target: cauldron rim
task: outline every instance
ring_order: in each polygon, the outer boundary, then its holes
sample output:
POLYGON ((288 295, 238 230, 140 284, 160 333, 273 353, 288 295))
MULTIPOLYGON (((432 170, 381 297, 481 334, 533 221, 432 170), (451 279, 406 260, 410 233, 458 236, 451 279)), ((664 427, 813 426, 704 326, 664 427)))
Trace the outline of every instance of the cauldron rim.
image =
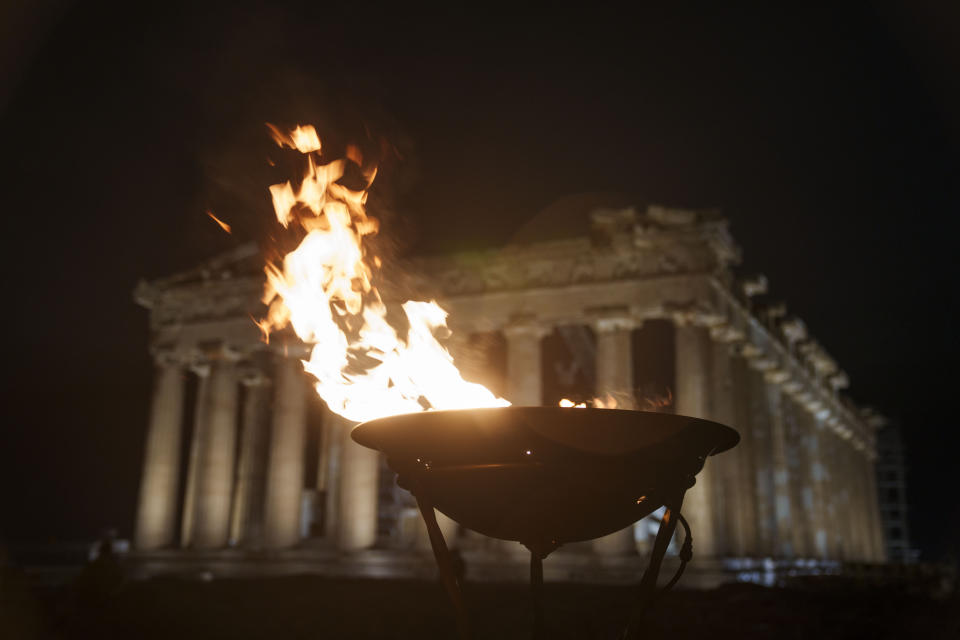
POLYGON ((462 435, 475 444, 477 434, 492 439, 526 432, 570 449, 594 455, 621 455, 634 453, 693 432, 711 442, 704 454, 714 455, 732 448, 739 442, 740 436, 734 429, 713 421, 674 414, 617 409, 579 408, 530 406, 510 406, 491 408, 438 410, 395 415, 366 421, 355 426, 351 434, 352 439, 363 446, 383 451, 390 457, 408 454, 416 447, 440 443, 411 442, 434 438, 456 438, 462 435))

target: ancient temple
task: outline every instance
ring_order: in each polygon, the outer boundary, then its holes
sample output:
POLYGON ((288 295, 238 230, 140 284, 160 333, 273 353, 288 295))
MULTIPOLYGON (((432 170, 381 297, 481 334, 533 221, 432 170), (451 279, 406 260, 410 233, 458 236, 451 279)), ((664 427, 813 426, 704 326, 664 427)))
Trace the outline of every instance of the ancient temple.
MULTIPOLYGON (((382 291, 415 291, 423 299, 436 298, 450 313, 449 349, 467 377, 484 383, 517 405, 555 405, 561 397, 614 397, 620 407, 665 411, 711 419, 734 426, 743 438, 737 449, 709 461, 683 505, 695 537, 695 560, 691 567, 810 566, 840 562, 883 562, 885 555, 874 471, 876 424, 842 395, 848 377, 783 304, 769 302, 765 278, 734 279, 739 251, 718 212, 651 207, 584 208, 577 233, 540 236, 495 250, 411 260, 382 291)), ((134 298, 150 311, 151 345, 157 369, 135 530, 136 563, 146 573, 197 567, 234 572, 311 571, 357 575, 434 575, 425 530, 409 496, 399 488, 377 453, 351 442, 348 424, 325 409, 298 360, 306 353, 297 340, 280 335, 266 344, 252 318, 262 314, 263 261, 254 246, 245 246, 182 274, 139 284, 134 298)), ((605 538, 558 551, 547 564, 548 578, 590 579, 634 566, 648 542, 649 524, 643 522, 605 538)), ((516 545, 487 539, 442 519, 447 539, 464 552, 477 576, 511 564, 516 545)), ((517 552, 517 576, 525 573, 524 557, 517 552)))

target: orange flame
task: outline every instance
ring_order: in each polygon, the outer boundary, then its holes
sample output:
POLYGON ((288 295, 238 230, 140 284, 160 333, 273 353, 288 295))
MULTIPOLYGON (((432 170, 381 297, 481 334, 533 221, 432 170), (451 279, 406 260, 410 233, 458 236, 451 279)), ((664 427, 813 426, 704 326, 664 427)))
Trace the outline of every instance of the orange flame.
MULTIPOLYGON (((506 406, 510 404, 480 385, 464 381, 448 352, 435 337, 446 333, 446 311, 434 302, 408 301, 400 306, 410 326, 401 333, 387 320, 387 308, 374 284, 364 239, 378 232, 378 221, 368 216, 365 209, 368 191, 376 176, 376 167, 365 166, 359 147, 348 146, 345 157, 326 161, 321 155, 321 142, 313 126, 299 126, 287 134, 268 124, 277 145, 296 150, 306 157, 306 172, 296 189, 289 181, 269 187, 279 224, 303 234, 298 247, 284 256, 279 264, 269 262, 265 268, 267 280, 263 301, 268 305, 267 317, 257 324, 265 334, 289 325, 312 350, 303 367, 317 379, 315 388, 331 410, 355 422, 427 409, 452 409, 506 406), (340 183, 350 164, 357 166, 367 185, 357 191, 340 183)), ((379 269, 380 259, 374 255, 371 260, 379 269)))
POLYGON ((231 233, 231 226, 228 224, 222 221, 218 218, 211 212, 207 210, 207 215, 221 227, 227 234, 231 233))
POLYGON ((560 407, 569 408, 599 408, 614 409, 618 407, 618 403, 615 397, 610 394, 606 394, 602 397, 598 396, 591 399, 592 400, 577 403, 567 398, 561 399, 558 404, 560 407))
MULTIPOLYGON (((569 408, 588 408, 586 407, 613 409, 621 408, 621 403, 616 394, 607 393, 602 396, 597 396, 588 401, 576 403, 572 400, 565 398, 559 401, 559 406, 569 408)), ((673 399, 672 392, 668 387, 664 395, 653 393, 641 394, 641 398, 638 409, 649 411, 658 411, 673 404, 673 399)))

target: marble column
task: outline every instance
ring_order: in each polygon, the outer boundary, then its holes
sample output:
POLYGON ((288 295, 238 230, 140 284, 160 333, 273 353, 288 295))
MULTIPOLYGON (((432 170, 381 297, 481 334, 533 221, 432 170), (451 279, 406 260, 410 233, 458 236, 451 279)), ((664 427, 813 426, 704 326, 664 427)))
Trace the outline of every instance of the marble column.
POLYGON ((517 406, 540 406, 542 402, 542 339, 546 332, 545 328, 534 323, 525 323, 508 326, 504 331, 507 343, 507 399, 517 406))
POLYGON ((819 445, 823 465, 825 490, 824 495, 824 518, 827 542, 827 557, 832 560, 839 560, 843 557, 841 523, 842 518, 838 488, 839 480, 837 450, 838 438, 830 426, 828 418, 825 422, 819 438, 819 445))
POLYGON ((776 525, 774 550, 777 557, 794 558, 795 550, 792 539, 794 515, 791 508, 790 481, 787 460, 787 447, 783 404, 785 400, 778 384, 770 380, 771 376, 767 375, 767 396, 771 420, 771 451, 773 474, 774 509, 776 525))
POLYGON ((332 452, 331 439, 332 420, 334 416, 324 404, 323 406, 319 430, 318 458, 317 467, 316 487, 318 491, 325 495, 329 488, 330 460, 332 452))
POLYGON ((808 474, 811 484, 811 527, 813 555, 821 560, 829 558, 827 498, 826 474, 822 441, 825 434, 825 428, 822 421, 813 414, 808 412, 805 416, 808 427, 807 458, 808 474))
POLYGON ((198 437, 197 470, 191 546, 204 549, 219 548, 227 544, 229 530, 231 501, 233 488, 238 391, 237 366, 225 356, 213 363, 204 399, 203 420, 198 426, 198 437))
POLYGON ((839 502, 842 560, 851 561, 857 561, 856 544, 856 524, 855 509, 852 485, 852 448, 849 440, 841 438, 837 444, 838 456, 838 480, 837 487, 839 502))
POLYGON ((885 562, 885 556, 881 531, 882 526, 880 521, 879 506, 877 493, 875 461, 872 452, 867 451, 863 452, 866 469, 865 486, 865 499, 868 512, 868 518, 870 529, 870 545, 871 553, 869 558, 871 562, 885 562))
POLYGON ((811 427, 809 423, 810 414, 797 399, 798 389, 794 388, 794 395, 785 400, 790 406, 790 416, 788 433, 791 488, 795 517, 793 522, 795 535, 794 546, 795 552, 799 557, 810 558, 816 556, 815 533, 816 525, 815 521, 816 515, 810 445, 811 427))
POLYGON ((337 506, 338 530, 337 542, 340 549, 344 551, 356 551, 370 547, 376 542, 377 532, 378 508, 379 452, 362 446, 353 441, 349 434, 354 424, 344 423, 338 431, 340 452, 338 488, 339 498, 337 506))
POLYGON ((751 367, 747 374, 749 382, 750 429, 752 433, 751 452, 755 498, 756 524, 755 528, 756 544, 756 554, 765 558, 776 554, 776 517, 774 483, 774 470, 771 433, 772 423, 767 387, 763 373, 751 367))
POLYGON ((339 518, 341 454, 343 439, 342 431, 349 428, 345 423, 345 419, 335 414, 325 407, 323 414, 322 450, 323 464, 318 473, 322 472, 322 477, 318 479, 318 484, 324 492, 325 505, 324 516, 324 536, 330 540, 339 541, 339 518))
POLYGON ((275 369, 272 429, 267 473, 264 530, 264 543, 267 548, 278 549, 293 546, 300 541, 300 514, 304 483, 305 450, 307 411, 307 379, 300 360, 296 358, 278 356, 275 369))
MULTIPOLYGON (((675 408, 677 414, 693 417, 709 418, 709 390, 710 338, 708 329, 684 324, 677 324, 675 338, 675 365, 676 379, 675 408)), ((695 557, 704 558, 716 557, 718 553, 716 529, 714 523, 715 506, 712 496, 715 486, 713 459, 708 457, 702 470, 697 476, 695 485, 686 492, 682 512, 690 524, 691 532, 696 543, 695 557)))
POLYGON ((886 552, 883 539, 882 522, 880 517, 879 502, 875 463, 876 465, 875 457, 872 454, 867 460, 868 471, 867 480, 867 497, 870 507, 870 515, 872 539, 872 561, 880 563, 886 562, 886 552))
POLYGON ((850 552, 849 559, 856 562, 862 561, 862 516, 858 488, 859 474, 857 468, 857 454, 850 439, 844 443, 846 462, 846 487, 849 495, 848 504, 850 540, 850 552))
POLYGON ((732 391, 734 403, 733 425, 741 435, 740 443, 734 449, 738 463, 734 470, 735 486, 738 493, 738 521, 735 527, 735 555, 755 557, 760 555, 758 533, 760 526, 758 519, 756 458, 754 452, 754 414, 751 397, 751 372, 747 359, 734 352, 730 355, 731 369, 732 391))
MULTIPOLYGON (((743 556, 745 551, 743 542, 744 514, 744 489, 740 483, 742 468, 745 461, 742 448, 738 445, 712 461, 715 484, 712 494, 717 553, 721 555, 743 556)), ((743 430, 742 426, 736 424, 733 373, 729 343, 713 341, 711 345, 709 386, 710 384, 710 400, 707 417, 717 422, 743 430)))
POLYGON ((269 448, 269 418, 271 383, 262 373, 257 372, 245 375, 242 381, 244 388, 240 452, 232 512, 230 541, 231 545, 240 544, 255 548, 262 545, 264 520, 266 471, 269 448))
POLYGON ((790 532, 791 548, 795 557, 806 558, 811 556, 809 528, 810 523, 806 504, 812 504, 810 487, 806 473, 804 446, 804 427, 802 423, 803 410, 786 390, 788 386, 786 383, 783 387, 782 408, 784 423, 788 484, 791 514, 791 527, 790 532))
MULTIPOLYGON (((597 339, 596 363, 596 395, 601 398, 606 394, 610 394, 617 398, 618 408, 635 409, 635 387, 633 377, 632 336, 633 320, 628 317, 597 318, 592 324, 597 339)), ((637 549, 633 524, 621 530, 592 541, 593 550, 598 554, 608 556, 636 555, 637 549)))
POLYGON ((147 550, 173 546, 176 536, 176 513, 178 497, 185 375, 181 365, 171 360, 158 360, 155 376, 153 395, 140 490, 135 537, 135 545, 138 549, 147 550))
POLYGON ((181 546, 185 548, 190 547, 193 542, 198 483, 200 474, 200 453, 202 434, 205 430, 206 415, 209 403, 207 398, 210 387, 210 375, 211 367, 207 362, 203 364, 195 364, 190 368, 197 378, 193 423, 189 454, 188 465, 181 524, 181 546))
POLYGON ((865 453, 851 446, 853 461, 852 467, 854 474, 854 487, 856 523, 856 538, 857 558, 861 561, 867 561, 871 560, 872 551, 871 547, 872 535, 866 487, 867 466, 865 453))

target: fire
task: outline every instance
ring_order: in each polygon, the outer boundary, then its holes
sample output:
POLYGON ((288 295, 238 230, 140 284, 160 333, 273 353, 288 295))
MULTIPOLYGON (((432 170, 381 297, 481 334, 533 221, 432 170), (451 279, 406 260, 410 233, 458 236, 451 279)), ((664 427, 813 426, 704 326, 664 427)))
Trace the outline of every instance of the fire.
POLYGON ((207 210, 207 216, 215 222, 227 233, 231 233, 231 226, 218 218, 211 212, 207 210))
POLYGON ((561 399, 558 406, 568 408, 585 408, 589 407, 610 409, 625 408, 632 408, 635 403, 638 409, 648 411, 659 411, 673 404, 672 392, 668 387, 663 395, 651 392, 645 393, 643 389, 638 389, 639 401, 628 405, 623 404, 624 394, 617 394, 607 393, 602 396, 595 397, 588 401, 577 403, 567 398, 561 399))
POLYGON ((315 389, 331 410, 350 420, 359 421, 429 409, 456 409, 507 406, 511 404, 480 385, 464 381, 448 352, 436 338, 450 333, 446 326, 447 312, 434 302, 408 301, 400 306, 409 326, 399 329, 388 321, 387 308, 373 282, 375 268, 380 268, 380 258, 368 255, 365 239, 379 231, 378 220, 368 216, 364 205, 378 168, 365 162, 359 147, 348 146, 345 158, 327 159, 321 153, 321 141, 313 126, 298 126, 287 134, 268 124, 277 144, 297 151, 306 158, 306 173, 296 188, 290 181, 269 187, 277 220, 303 237, 296 248, 265 268, 267 279, 263 300, 268 306, 267 317, 257 323, 266 335, 289 325, 311 349, 309 358, 303 362, 305 370, 316 378, 315 389), (348 172, 359 175, 364 186, 353 190, 341 181, 348 172))
POLYGON ((602 397, 598 396, 588 401, 576 403, 569 399, 565 398, 560 400, 558 406, 565 408, 599 408, 614 409, 618 408, 618 403, 615 397, 609 393, 602 397))

